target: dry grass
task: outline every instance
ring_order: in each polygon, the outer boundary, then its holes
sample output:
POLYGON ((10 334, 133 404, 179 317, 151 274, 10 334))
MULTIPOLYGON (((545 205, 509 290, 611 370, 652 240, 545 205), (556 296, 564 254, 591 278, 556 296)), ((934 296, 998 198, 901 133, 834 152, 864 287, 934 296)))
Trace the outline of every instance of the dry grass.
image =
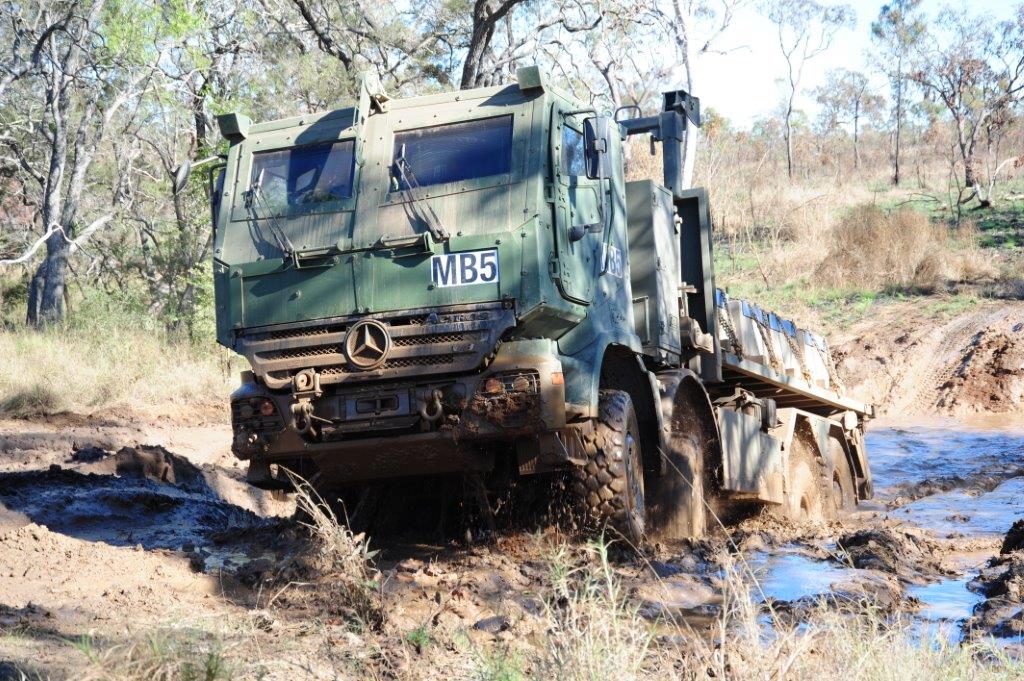
POLYGON ((200 351, 185 343, 173 343, 158 332, 122 326, 96 328, 83 327, 55 328, 42 333, 26 329, 0 330, 0 416, 27 417, 64 412, 87 414, 103 411, 123 411, 150 416, 186 416, 199 410, 217 408, 222 411, 228 395, 235 385, 239 364, 211 344, 209 351, 200 351))
POLYGON ((637 606, 627 600, 627 595, 609 563, 607 545, 602 542, 588 547, 595 564, 571 568, 568 558, 569 552, 565 546, 558 547, 549 554, 550 592, 544 602, 542 614, 546 645, 539 648, 529 664, 535 678, 575 680, 611 678, 627 680, 644 677, 646 663, 652 652, 653 632, 639 616, 637 606))
POLYGON ((826 285, 874 290, 890 288, 912 288, 931 292, 952 282, 990 278, 997 273, 984 262, 977 244, 976 229, 973 224, 965 224, 958 229, 952 229, 945 224, 933 222, 919 212, 905 208, 887 213, 874 205, 861 205, 853 208, 830 232, 828 251, 816 269, 816 278, 826 285))
POLYGON ((237 677, 223 654, 218 641, 204 641, 159 632, 140 639, 98 650, 90 637, 83 637, 74 646, 88 658, 89 668, 81 677, 85 681, 225 681, 237 677))
POLYGON ((806 679, 810 680, 859 679, 940 681, 946 679, 999 679, 1019 677, 1024 668, 993 645, 982 643, 953 644, 943 632, 918 631, 910 621, 887 618, 866 603, 845 605, 839 610, 824 603, 801 623, 779 616, 752 595, 759 591, 742 564, 723 559, 723 606, 712 630, 696 630, 681 622, 644 620, 609 567, 603 548, 595 547, 598 558, 587 567, 570 567, 564 550, 552 553, 552 581, 538 629, 546 633, 535 645, 482 658, 477 677, 497 681, 553 678, 584 681, 608 678, 625 679, 806 679))
POLYGON ((318 553, 313 563, 317 573, 314 585, 317 597, 330 599, 331 606, 347 612, 354 621, 367 628, 378 629, 383 625, 386 614, 382 598, 382 579, 373 562, 377 552, 371 549, 369 540, 364 533, 354 533, 346 523, 341 522, 333 509, 307 481, 294 474, 289 473, 296 490, 295 495, 296 507, 303 524, 309 531, 318 553))

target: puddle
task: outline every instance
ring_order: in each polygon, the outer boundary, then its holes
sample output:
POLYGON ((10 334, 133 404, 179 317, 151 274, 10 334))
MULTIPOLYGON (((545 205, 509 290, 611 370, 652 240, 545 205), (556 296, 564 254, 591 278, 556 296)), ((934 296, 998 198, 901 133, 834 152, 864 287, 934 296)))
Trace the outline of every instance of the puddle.
MULTIPOLYGON (((1002 537, 1016 518, 1024 517, 1024 435, 1018 422, 1005 429, 979 428, 958 422, 908 428, 881 428, 871 432, 867 438, 877 498, 886 503, 900 502, 900 496, 908 499, 906 504, 887 513, 887 517, 931 531, 941 537, 963 536, 968 539, 1002 537)), ((921 601, 918 616, 922 622, 922 630, 938 628, 951 640, 961 640, 960 623, 970 617, 975 606, 985 599, 967 589, 967 584, 977 573, 975 567, 965 569, 963 575, 929 584, 909 587, 908 593, 921 601)))
POLYGON ((803 597, 826 593, 832 590, 833 585, 848 581, 856 576, 858 571, 852 568, 845 568, 834 564, 813 559, 797 553, 784 553, 759 554, 746 561, 757 580, 764 598, 783 601, 793 601, 803 597))
POLYGON ((52 531, 83 540, 119 546, 139 546, 145 550, 169 550, 191 555, 195 547, 202 547, 202 562, 196 562, 195 569, 223 570, 243 564, 249 560, 234 540, 245 532, 271 526, 273 522, 259 517, 250 511, 218 499, 207 487, 158 483, 148 478, 82 473, 66 469, 52 468, 44 471, 0 474, 0 505, 52 531))
POLYGON ((868 431, 867 442, 877 501, 888 502, 905 490, 906 486, 932 481, 945 482, 952 486, 976 490, 975 482, 980 472, 987 471, 996 478, 1002 473, 1009 478, 1020 467, 1024 468, 1024 433, 1017 428, 1003 431, 979 430, 956 422, 944 427, 927 426, 882 428, 868 431))
POLYGON ((943 580, 931 584, 909 587, 909 593, 920 601, 920 609, 918 614, 921 618, 934 622, 960 622, 970 614, 975 605, 983 601, 984 597, 967 589, 968 582, 975 577, 977 573, 969 573, 961 577, 943 580))
POLYGON ((928 529, 945 536, 960 534, 976 537, 1002 537, 1016 518, 1024 517, 1024 478, 1014 478, 1000 484, 992 491, 976 496, 957 490, 931 495, 888 513, 888 517, 928 529))
POLYGON ((870 432, 867 439, 878 501, 898 505, 887 514, 891 518, 933 531, 942 536, 956 533, 974 536, 1000 536, 1006 532, 1014 520, 1024 515, 1024 436, 1020 430, 982 430, 956 423, 944 427, 926 426, 906 428, 885 428, 870 432))
MULTIPOLYGON (((922 426, 879 428, 870 432, 867 439, 878 502, 896 507, 884 512, 885 517, 932 532, 937 538, 962 536, 967 540, 1001 538, 1017 518, 1024 517, 1024 430, 979 429, 956 421, 922 426)), ((766 599, 793 601, 843 588, 866 577, 865 571, 819 560, 793 547, 755 555, 748 560, 766 599)), ((920 602, 915 615, 921 631, 940 631, 950 640, 961 640, 961 625, 984 598, 966 588, 984 560, 998 548, 979 549, 976 541, 974 551, 959 557, 961 575, 926 584, 907 586, 906 596, 920 602)))

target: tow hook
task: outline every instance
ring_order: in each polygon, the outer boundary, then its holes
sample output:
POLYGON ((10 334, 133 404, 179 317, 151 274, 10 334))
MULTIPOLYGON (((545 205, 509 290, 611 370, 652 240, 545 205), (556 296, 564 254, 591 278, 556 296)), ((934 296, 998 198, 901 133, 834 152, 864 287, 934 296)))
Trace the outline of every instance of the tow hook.
POLYGON ((443 416, 443 407, 441 402, 442 394, 440 390, 434 389, 428 395, 419 399, 419 413, 423 421, 422 425, 425 432, 433 422, 435 422, 443 416))
POLYGON ((295 418, 295 429, 302 434, 316 435, 313 427, 314 409, 312 402, 312 398, 319 398, 322 394, 319 375, 313 369, 304 369, 293 376, 293 396, 296 401, 291 406, 291 411, 295 418))
POLYGON ((313 410, 313 405, 309 398, 303 398, 291 405, 291 410, 295 418, 295 427, 298 432, 304 434, 313 432, 312 418, 313 410))

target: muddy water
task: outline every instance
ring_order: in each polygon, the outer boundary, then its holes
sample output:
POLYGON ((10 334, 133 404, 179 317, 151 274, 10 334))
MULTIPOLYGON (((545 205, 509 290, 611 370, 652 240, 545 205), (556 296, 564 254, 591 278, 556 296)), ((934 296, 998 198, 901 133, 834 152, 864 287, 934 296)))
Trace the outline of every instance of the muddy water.
MULTIPOLYGON (((952 628, 952 638, 959 637, 959 626, 984 598, 970 589, 970 584, 990 557, 998 553, 999 541, 1016 519, 1024 517, 1024 423, 1002 423, 998 429, 991 423, 948 421, 921 425, 877 427, 867 437, 876 493, 874 500, 863 505, 862 517, 873 513, 886 525, 921 531, 954 547, 942 559, 947 576, 923 575, 919 583, 907 585, 906 598, 925 628, 933 625, 952 628)), ((860 571, 836 561, 828 562, 807 554, 806 546, 793 546, 754 557, 765 598, 788 601, 835 591, 859 576, 860 571)))

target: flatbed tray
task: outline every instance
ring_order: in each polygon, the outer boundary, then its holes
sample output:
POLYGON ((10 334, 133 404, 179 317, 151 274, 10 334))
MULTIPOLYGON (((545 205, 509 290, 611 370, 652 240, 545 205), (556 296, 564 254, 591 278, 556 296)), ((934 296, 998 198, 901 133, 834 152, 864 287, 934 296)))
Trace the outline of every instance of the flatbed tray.
POLYGON ((799 378, 784 375, 762 364, 746 359, 742 359, 731 353, 723 352, 722 357, 723 380, 725 385, 732 385, 749 391, 758 397, 773 398, 779 407, 793 407, 817 413, 830 414, 841 411, 852 411, 865 418, 874 418, 874 408, 870 405, 811 384, 799 378))

